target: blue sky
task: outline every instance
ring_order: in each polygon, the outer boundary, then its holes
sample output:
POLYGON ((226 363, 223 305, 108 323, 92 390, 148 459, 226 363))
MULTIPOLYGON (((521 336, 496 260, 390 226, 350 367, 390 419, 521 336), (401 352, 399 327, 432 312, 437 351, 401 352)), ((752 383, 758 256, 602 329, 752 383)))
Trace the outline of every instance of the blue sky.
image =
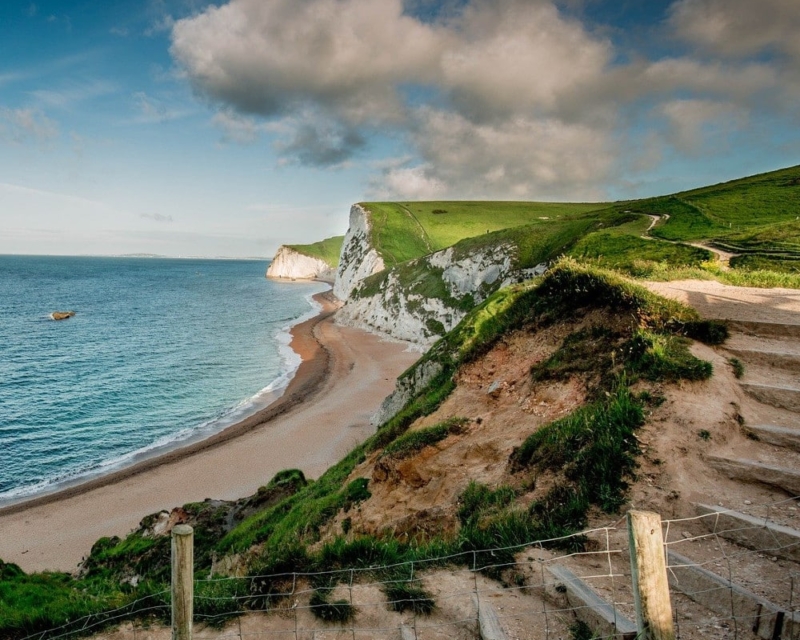
POLYGON ((177 256, 270 256, 280 243, 312 241, 346 231, 349 204, 366 199, 435 199, 604 200, 659 194, 800 163, 800 4, 794 0, 658 0, 654 1, 558 0, 233 0, 213 4, 190 0, 11 2, 0 4, 0 253, 83 254, 153 253, 177 256))

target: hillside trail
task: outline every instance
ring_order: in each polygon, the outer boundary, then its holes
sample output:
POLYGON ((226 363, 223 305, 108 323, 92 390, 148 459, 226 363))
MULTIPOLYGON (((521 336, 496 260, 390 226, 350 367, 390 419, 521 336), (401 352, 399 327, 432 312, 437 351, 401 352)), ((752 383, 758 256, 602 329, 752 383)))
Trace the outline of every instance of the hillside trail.
POLYGON ((651 221, 648 227, 640 237, 647 240, 652 240, 671 243, 672 244, 681 244, 696 247, 710 252, 713 254, 723 270, 728 270, 730 267, 730 260, 735 257, 739 256, 740 254, 720 249, 709 243, 703 242, 673 241, 655 237, 650 234, 651 230, 655 227, 658 222, 662 220, 666 221, 670 218, 669 214, 656 215, 654 214, 645 214, 651 221))
POLYGON ((425 229, 418 219, 409 208, 403 205, 399 205, 401 209, 405 211, 419 229, 420 236, 425 244, 428 253, 432 253, 433 249, 430 239, 425 229))

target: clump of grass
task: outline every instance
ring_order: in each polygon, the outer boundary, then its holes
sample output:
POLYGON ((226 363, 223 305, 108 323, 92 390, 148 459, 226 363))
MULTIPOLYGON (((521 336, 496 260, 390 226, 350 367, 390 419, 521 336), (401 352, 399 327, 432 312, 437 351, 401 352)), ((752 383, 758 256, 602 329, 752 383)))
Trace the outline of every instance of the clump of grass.
POLYGON ((710 431, 703 429, 698 432, 698 436, 703 440, 705 441, 709 441, 711 439, 711 435, 710 431))
POLYGON ((285 546, 275 550, 274 554, 265 557, 251 566, 251 572, 255 575, 249 581, 248 589, 249 591, 248 606, 254 609, 267 610, 276 602, 292 593, 294 580, 292 574, 296 572, 310 571, 313 567, 313 562, 309 556, 305 545, 298 541, 294 544, 285 546))
POLYGON ((436 425, 404 434, 389 444, 382 453, 381 457, 387 456, 396 459, 404 459, 414 455, 426 447, 445 439, 448 435, 462 432, 468 420, 460 417, 453 417, 436 425))
POLYGON ((711 364, 692 355, 688 348, 690 343, 688 339, 679 336, 659 334, 644 330, 638 330, 626 345, 627 357, 627 370, 652 381, 704 380, 712 376, 713 368, 711 364))
POLYGON ((701 320, 699 321, 689 321, 684 324, 682 333, 686 336, 712 346, 719 345, 725 342, 729 336, 729 331, 727 326, 724 322, 715 320, 701 320))
MULTIPOLYGON (((632 477, 636 464, 635 456, 639 451, 634 432, 645 421, 642 408, 624 384, 620 384, 616 391, 605 400, 581 408, 564 418, 552 422, 533 433, 511 454, 512 467, 518 470, 532 468, 540 472, 546 470, 563 471, 565 478, 573 485, 575 498, 587 506, 594 503, 607 512, 616 511, 623 503, 628 478, 632 477)), ((554 495, 555 502, 563 503, 560 495, 554 495)), ((574 505, 567 510, 574 512, 574 505)))
POLYGON ((730 357, 728 361, 732 368, 734 375, 737 379, 741 379, 744 375, 745 369, 743 362, 739 359, 735 357, 730 357))
POLYGON ((615 366, 615 349, 619 344, 622 338, 621 334, 615 333, 604 327, 594 326, 594 327, 582 329, 567 336, 557 351, 546 360, 535 365, 531 369, 531 376, 534 381, 553 380, 563 380, 577 374, 605 372, 605 377, 610 379, 613 375, 613 370, 615 366))
POLYGON ((348 600, 341 599, 330 602, 326 599, 328 589, 316 589, 312 595, 309 603, 314 616, 326 622, 333 623, 344 623, 355 617, 355 607, 348 600))
POLYGON ((570 626, 570 630, 571 640, 594 640, 598 637, 585 622, 579 620, 570 626))
POLYGON ((485 485, 472 480, 459 498, 458 518, 462 525, 466 527, 480 524, 480 520, 488 515, 508 507, 515 500, 516 492, 512 487, 504 486, 492 489, 485 485))
POLYGON ((417 581, 396 580, 385 583, 383 588, 387 598, 389 608, 394 611, 399 612, 412 611, 417 614, 428 615, 432 613, 435 608, 435 602, 431 595, 421 587, 417 581))
POLYGON ((666 397, 660 394, 654 395, 648 390, 644 390, 639 393, 637 397, 640 401, 649 406, 655 407, 659 407, 666 401, 666 397))
POLYGON ((232 619, 243 613, 243 605, 249 594, 247 581, 241 580, 212 581, 198 580, 195 582, 194 601, 194 613, 197 618, 216 628, 220 628, 232 619))

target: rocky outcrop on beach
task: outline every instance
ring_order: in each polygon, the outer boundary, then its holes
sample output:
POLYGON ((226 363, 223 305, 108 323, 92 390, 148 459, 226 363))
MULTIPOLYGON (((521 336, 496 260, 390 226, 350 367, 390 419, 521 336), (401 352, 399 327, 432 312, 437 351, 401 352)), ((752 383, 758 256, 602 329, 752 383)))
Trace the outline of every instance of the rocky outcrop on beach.
POLYGON ((278 250, 266 273, 267 278, 290 280, 322 280, 332 282, 335 276, 335 270, 321 259, 301 253, 290 247, 283 245, 278 250))
POLYGON ((75 311, 55 311, 51 313, 51 318, 56 321, 65 320, 74 316, 75 316, 75 311))

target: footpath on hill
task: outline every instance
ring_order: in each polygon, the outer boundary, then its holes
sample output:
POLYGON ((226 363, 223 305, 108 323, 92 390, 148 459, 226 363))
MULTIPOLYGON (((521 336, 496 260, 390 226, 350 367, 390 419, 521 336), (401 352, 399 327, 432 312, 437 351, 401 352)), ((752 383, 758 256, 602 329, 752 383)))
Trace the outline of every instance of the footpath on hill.
POLYGON ((793 325, 800 325, 800 290, 777 288, 767 289, 726 285, 716 281, 682 280, 666 282, 651 282, 645 283, 649 289, 661 295, 675 299, 695 308, 703 317, 744 322, 758 322, 793 325))

